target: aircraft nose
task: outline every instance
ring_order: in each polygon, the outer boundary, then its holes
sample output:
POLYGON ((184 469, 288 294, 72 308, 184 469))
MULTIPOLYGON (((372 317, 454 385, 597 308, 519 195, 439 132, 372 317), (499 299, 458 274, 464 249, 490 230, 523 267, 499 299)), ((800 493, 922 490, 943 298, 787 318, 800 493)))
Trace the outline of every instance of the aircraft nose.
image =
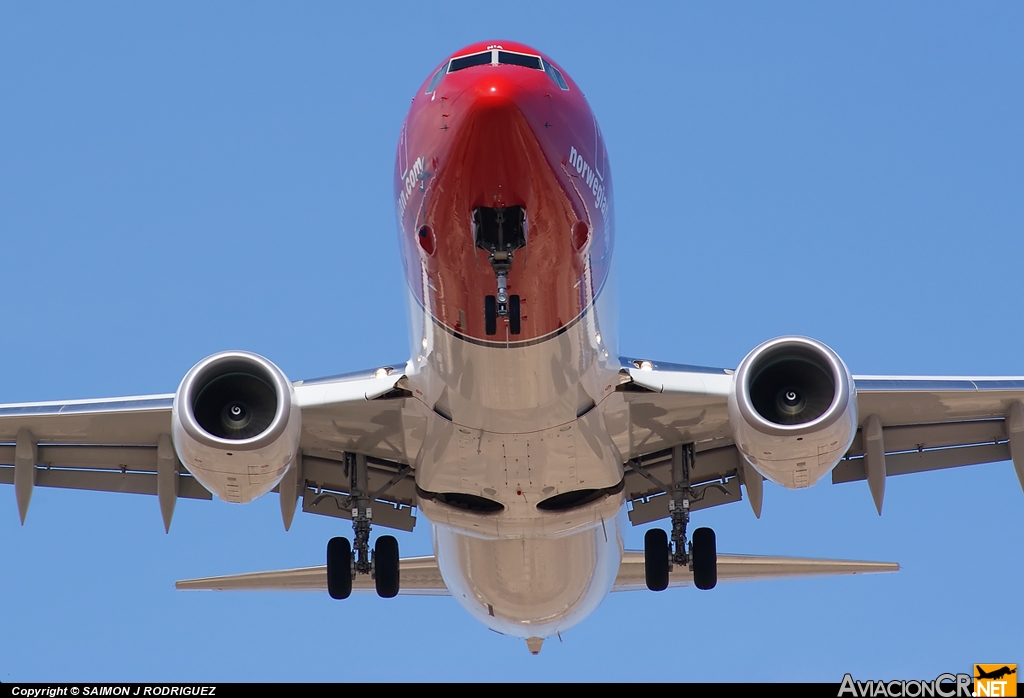
POLYGON ((476 79, 460 96, 455 110, 461 118, 455 123, 449 161, 459 174, 459 181, 467 183, 468 207, 526 205, 530 197, 532 182, 531 172, 544 163, 542 150, 530 119, 530 90, 503 68, 482 68, 483 75, 476 79))
POLYGON ((529 93, 508 73, 507 69, 498 68, 496 69, 487 69, 484 77, 475 82, 465 95, 467 115, 470 119, 484 117, 516 116, 521 112, 529 93))

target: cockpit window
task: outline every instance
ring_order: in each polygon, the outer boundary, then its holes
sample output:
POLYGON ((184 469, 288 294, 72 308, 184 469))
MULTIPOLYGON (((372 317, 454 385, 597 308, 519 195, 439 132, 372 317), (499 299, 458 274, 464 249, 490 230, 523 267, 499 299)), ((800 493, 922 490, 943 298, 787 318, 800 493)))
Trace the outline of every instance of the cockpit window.
MULTIPOLYGON (((484 65, 513 65, 547 72, 563 91, 569 89, 560 73, 539 56, 503 50, 496 47, 487 51, 458 57, 451 59, 447 66, 447 70, 442 69, 442 73, 450 73, 472 67, 484 65)), ((427 93, 432 92, 441 80, 436 74, 427 88, 427 93)))
POLYGON ((534 69, 541 70, 541 60, 538 56, 515 53, 507 51, 498 51, 498 64, 515 65, 534 69))
POLYGON ((488 64, 492 63, 492 50, 480 53, 454 58, 450 62, 448 69, 449 73, 471 67, 488 64))
POLYGON ((447 66, 443 66, 432 77, 425 91, 425 95, 434 92, 444 75, 446 71, 447 66))
POLYGON ((544 69, 561 90, 568 90, 569 88, 560 72, 546 60, 543 60, 544 69))

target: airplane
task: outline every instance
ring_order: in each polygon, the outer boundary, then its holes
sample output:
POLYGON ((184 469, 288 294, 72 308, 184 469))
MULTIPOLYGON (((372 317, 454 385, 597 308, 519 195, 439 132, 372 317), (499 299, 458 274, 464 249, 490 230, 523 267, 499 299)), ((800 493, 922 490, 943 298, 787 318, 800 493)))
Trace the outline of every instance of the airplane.
POLYGON ((976 666, 976 679, 990 679, 997 680, 1009 675, 1016 673, 1016 668, 1011 669, 1009 666, 1004 666, 988 673, 976 666))
POLYGON ((246 351, 219 352, 196 363, 173 393, 122 398, 0 405, 0 481, 12 484, 23 525, 36 486, 155 495, 168 532, 178 497, 246 503, 276 491, 287 530, 301 501, 302 512, 351 520, 354 536, 329 539, 322 566, 183 580, 179 589, 325 590, 337 600, 363 590, 387 598, 401 594, 450 595, 488 628, 526 641, 530 651, 582 621, 612 592, 691 586, 710 591, 720 581, 897 571, 895 563, 718 554, 715 533, 706 527, 688 531, 693 513, 746 499, 760 517, 764 479, 792 490, 810 487, 830 476, 833 483, 865 481, 880 515, 888 476, 1011 460, 1024 487, 1024 378, 854 376, 836 353, 822 342, 799 336, 778 337, 753 348, 734 370, 619 356, 613 274, 614 213, 611 170, 600 128, 580 88, 552 58, 520 42, 475 43, 445 58, 418 89, 399 136, 395 170, 395 203, 410 312, 410 359, 347 374, 293 382, 270 360, 246 351), (373 526, 411 531, 419 514, 434 531, 434 555, 402 559, 394 536, 372 537, 373 526), (636 526, 667 519, 667 527, 648 530, 643 552, 622 549, 624 518, 636 526))

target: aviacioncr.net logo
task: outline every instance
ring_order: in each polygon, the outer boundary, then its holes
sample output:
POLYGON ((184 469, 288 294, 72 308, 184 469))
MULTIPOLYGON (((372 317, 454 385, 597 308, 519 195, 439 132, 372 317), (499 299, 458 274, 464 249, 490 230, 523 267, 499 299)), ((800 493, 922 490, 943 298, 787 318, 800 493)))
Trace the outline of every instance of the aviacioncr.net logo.
POLYGON ((874 698, 878 697, 897 698, 972 698, 971 683, 973 677, 969 674, 959 674, 945 673, 930 681, 921 680, 863 681, 855 681, 848 672, 843 678, 838 697, 850 696, 854 698, 874 698))

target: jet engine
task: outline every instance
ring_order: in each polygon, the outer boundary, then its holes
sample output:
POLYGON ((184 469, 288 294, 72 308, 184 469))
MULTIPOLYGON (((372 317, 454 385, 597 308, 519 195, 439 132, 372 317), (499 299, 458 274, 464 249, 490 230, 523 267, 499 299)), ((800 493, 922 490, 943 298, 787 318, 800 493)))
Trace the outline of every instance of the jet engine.
POLYGON ((823 343, 804 337, 790 336, 768 340, 747 355, 733 375, 733 384, 728 403, 728 411, 736 445, 745 459, 768 480, 791 489, 808 487, 830 472, 849 449, 857 429, 856 391, 852 376, 838 355, 823 343))
POLYGON ((301 427, 301 412, 296 404, 293 387, 278 367, 263 357, 248 352, 232 351, 215 354, 199 362, 186 375, 175 394, 172 411, 172 438, 179 460, 204 487, 225 501, 245 504, 267 493, 277 485, 297 456, 301 427))

